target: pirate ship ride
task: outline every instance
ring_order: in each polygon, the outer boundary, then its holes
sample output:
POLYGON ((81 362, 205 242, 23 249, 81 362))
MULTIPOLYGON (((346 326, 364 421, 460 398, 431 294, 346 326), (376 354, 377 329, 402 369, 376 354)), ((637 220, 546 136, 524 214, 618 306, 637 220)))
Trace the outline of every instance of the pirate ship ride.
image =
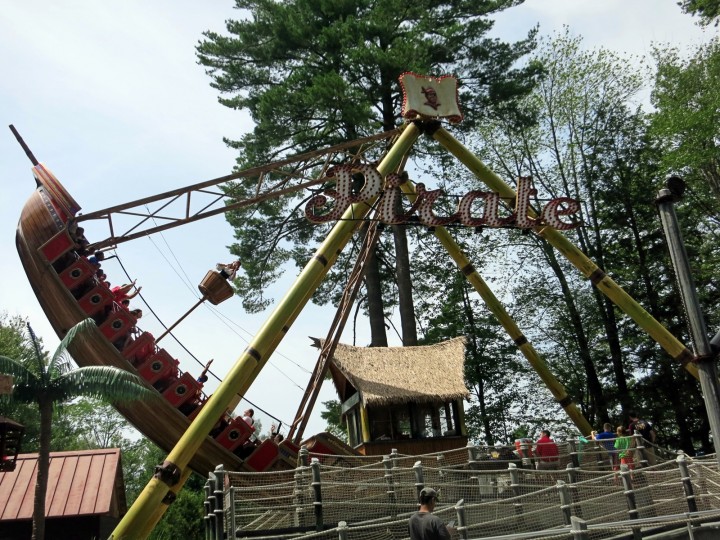
MULTIPOLYGON (((518 193, 462 146, 438 121, 442 118, 458 121, 462 117, 456 103, 456 87, 447 88, 448 81, 412 75, 403 81, 403 114, 409 121, 395 130, 169 192, 79 216, 79 205, 53 174, 24 147, 32 162, 37 188, 23 208, 17 232, 17 247, 28 277, 45 312, 59 337, 82 318, 93 317, 99 325, 90 340, 70 346, 80 366, 101 363, 137 372, 162 395, 161 406, 136 403, 117 407, 135 426, 170 454, 115 532, 120 537, 157 520, 157 508, 192 469, 207 475, 218 463, 231 470, 259 471, 294 464, 301 442, 312 451, 328 454, 381 453, 387 451, 385 440, 398 442, 408 435, 404 451, 432 452, 434 438, 444 451, 450 445, 464 446, 467 442, 458 395, 442 394, 432 406, 444 412, 445 431, 439 427, 441 414, 428 411, 425 425, 440 433, 440 437, 426 438, 422 420, 413 421, 407 430, 400 429, 394 406, 427 400, 434 388, 413 396, 396 394, 396 401, 373 400, 373 388, 364 386, 342 360, 334 364, 339 336, 360 283, 364 260, 376 240, 378 223, 401 224, 415 220, 429 227, 582 434, 590 434, 590 425, 444 226, 453 223, 476 227, 511 226, 525 227, 547 240, 680 363, 697 377, 691 352, 632 299, 559 231, 577 226, 571 218, 578 206, 567 198, 551 201, 539 212, 530 205, 531 186, 519 183, 518 193), (139 331, 135 316, 116 302, 111 291, 99 281, 87 254, 160 231, 306 189, 319 190, 306 207, 307 217, 316 222, 337 221, 322 244, 212 396, 205 396, 198 381, 179 366, 150 333, 139 331), (349 278, 338 313, 325 341, 307 390, 285 442, 266 440, 248 455, 239 451, 252 434, 243 420, 227 417, 227 407, 248 389, 353 234, 369 215, 382 218, 370 220, 358 261, 349 278), (463 197, 455 215, 437 216, 433 203, 442 193, 413 185, 402 172, 406 156, 421 134, 434 138, 492 190, 488 192, 474 191, 463 197), (329 369, 340 393, 354 448, 323 434, 300 440, 322 380, 329 369), (239 179, 255 178, 258 185, 253 195, 239 201, 212 187, 239 179), (90 243, 77 236, 77 226, 90 219, 107 222, 110 237, 90 243), (156 226, 151 218, 174 203, 180 209, 175 217, 163 216, 165 223, 156 226), (121 215, 137 215, 137 223, 118 233, 115 219, 121 215), (426 101, 428 84, 436 88, 435 101, 426 101), (398 201, 406 196, 411 206, 398 213, 398 201), (193 204, 207 194, 212 199, 194 210, 193 204), (500 206, 510 209, 510 215, 501 216, 500 206)), ((209 271, 201 286, 204 299, 217 303, 233 294, 223 272, 209 271)))

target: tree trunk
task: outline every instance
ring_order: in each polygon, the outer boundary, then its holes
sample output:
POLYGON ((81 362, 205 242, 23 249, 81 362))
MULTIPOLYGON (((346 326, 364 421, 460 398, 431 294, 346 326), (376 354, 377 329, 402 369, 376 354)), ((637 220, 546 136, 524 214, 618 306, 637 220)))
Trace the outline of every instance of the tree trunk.
POLYGON ((404 346, 414 346, 418 344, 417 336, 416 321, 412 291, 412 284, 410 268, 407 236, 405 226, 401 225, 392 225, 395 246, 396 260, 396 275, 399 299, 399 312, 401 321, 402 339, 404 346))
POLYGON ((36 484, 35 489, 32 534, 32 540, 44 540, 45 534, 45 504, 48 482, 50 445, 52 421, 53 406, 51 401, 40 400, 40 445, 38 458, 36 484))
POLYGON ((548 261, 560 284, 563 296, 575 335, 578 353, 583 364, 587 379, 587 385, 591 398, 590 411, 588 411, 588 419, 592 424, 595 419, 601 422, 609 421, 607 405, 601 384, 591 356, 585 330, 573 296, 562 269, 556 258, 552 248, 548 243, 543 241, 542 246, 548 261))
MULTIPOLYGON (((388 345, 385 323, 384 302, 383 304, 381 281, 378 260, 376 253, 377 246, 375 249, 371 250, 366 261, 367 267, 365 275, 365 283, 367 292, 368 312, 371 334, 371 347, 387 347, 388 345)), ((366 228, 363 228, 364 234, 366 234, 366 228)))

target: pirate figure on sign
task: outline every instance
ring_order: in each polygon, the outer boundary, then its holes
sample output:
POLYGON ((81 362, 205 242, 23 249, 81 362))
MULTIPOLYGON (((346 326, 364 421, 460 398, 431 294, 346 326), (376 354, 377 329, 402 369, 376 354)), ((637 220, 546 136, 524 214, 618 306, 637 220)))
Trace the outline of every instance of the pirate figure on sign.
POLYGON ((420 75, 409 72, 401 74, 399 79, 403 94, 402 116, 409 121, 421 119, 446 119, 453 124, 462 121, 462 114, 459 107, 457 89, 457 79, 452 76, 433 77, 420 75))

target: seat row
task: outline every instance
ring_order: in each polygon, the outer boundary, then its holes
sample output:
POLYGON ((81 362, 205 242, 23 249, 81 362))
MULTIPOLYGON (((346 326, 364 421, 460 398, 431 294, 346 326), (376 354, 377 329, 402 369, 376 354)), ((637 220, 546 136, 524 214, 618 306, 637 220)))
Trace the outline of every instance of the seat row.
MULTIPOLYGON (((65 228, 40 247, 40 252, 54 267, 62 284, 72 293, 82 311, 95 320, 101 333, 117 348, 122 356, 134 367, 138 374, 156 389, 171 404, 192 421, 208 399, 202 391, 203 384, 190 374, 179 369, 179 362, 163 348, 159 348, 152 333, 137 329, 137 318, 124 306, 118 304, 107 282, 97 279, 97 266, 93 266, 87 256, 78 254, 75 249, 76 245, 65 228)), ((252 471, 264 471, 276 466, 296 466, 298 446, 285 439, 279 443, 271 439, 260 442, 253 441, 254 429, 240 417, 233 418, 226 414, 218 421, 211 434, 219 444, 243 458, 245 467, 252 471)))

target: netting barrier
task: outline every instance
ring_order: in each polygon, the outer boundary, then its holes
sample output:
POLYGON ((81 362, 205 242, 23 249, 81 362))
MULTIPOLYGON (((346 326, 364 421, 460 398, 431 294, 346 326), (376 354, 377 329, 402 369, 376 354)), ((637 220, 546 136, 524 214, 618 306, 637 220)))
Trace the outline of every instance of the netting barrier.
POLYGON ((531 458, 498 460, 494 456, 511 455, 495 447, 469 446, 461 450, 412 457, 394 452, 386 456, 333 456, 308 454, 303 448, 297 469, 259 473, 225 471, 219 466, 206 483, 206 538, 285 538, 357 540, 408 540, 409 516, 418 509, 418 492, 427 485, 436 489, 441 497, 433 513, 450 526, 453 538, 519 540, 524 538, 593 539, 617 537, 646 538, 652 534, 689 527, 696 528, 720 519, 720 474, 715 456, 692 458, 656 447, 636 445, 634 470, 623 465, 614 471, 608 451, 592 443, 563 442, 556 470, 536 470, 531 458))

